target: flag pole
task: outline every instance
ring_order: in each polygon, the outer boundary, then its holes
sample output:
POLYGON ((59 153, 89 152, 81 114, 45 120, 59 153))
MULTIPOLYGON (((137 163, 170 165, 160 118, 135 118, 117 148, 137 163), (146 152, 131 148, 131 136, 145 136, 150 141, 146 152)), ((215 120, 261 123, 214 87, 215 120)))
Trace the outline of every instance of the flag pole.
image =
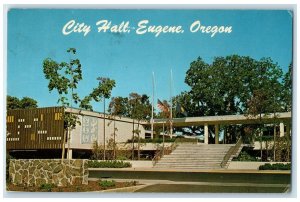
POLYGON ((170 138, 172 138, 173 132, 173 125, 172 121, 173 123, 172 116, 173 112, 172 107, 173 109, 172 96, 172 89, 173 81, 172 83, 173 78, 172 74, 172 70, 171 68, 170 75, 170 138))
POLYGON ((154 118, 153 120, 154 116, 154 72, 152 72, 152 105, 151 120, 151 139, 155 138, 154 137, 154 131, 153 133, 154 129, 154 118))

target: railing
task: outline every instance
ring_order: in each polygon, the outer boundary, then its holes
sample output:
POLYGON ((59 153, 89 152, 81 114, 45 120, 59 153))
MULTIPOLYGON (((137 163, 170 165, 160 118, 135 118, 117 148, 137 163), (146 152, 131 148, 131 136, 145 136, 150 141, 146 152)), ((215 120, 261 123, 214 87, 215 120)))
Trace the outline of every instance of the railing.
POLYGON ((177 138, 172 144, 171 146, 167 147, 163 148, 165 147, 161 147, 155 155, 153 159, 152 158, 152 162, 153 166, 157 164, 156 163, 165 155, 168 155, 173 152, 176 148, 178 144, 177 138))
POLYGON ((231 156, 237 153, 242 144, 242 137, 240 137, 236 144, 234 146, 230 147, 230 148, 224 157, 220 165, 222 169, 223 168, 224 168, 231 156))

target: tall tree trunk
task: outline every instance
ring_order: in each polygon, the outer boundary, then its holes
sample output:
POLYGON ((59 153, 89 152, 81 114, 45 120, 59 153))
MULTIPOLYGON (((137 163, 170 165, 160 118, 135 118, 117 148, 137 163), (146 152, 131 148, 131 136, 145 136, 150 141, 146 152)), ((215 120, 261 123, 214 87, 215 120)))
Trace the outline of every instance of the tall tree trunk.
POLYGON ((67 155, 69 161, 70 159, 70 138, 71 132, 69 128, 68 130, 67 136, 68 138, 68 142, 67 155))
POLYGON ((260 135, 259 133, 260 137, 260 153, 261 161, 263 161, 262 156, 263 158, 263 154, 262 143, 262 130, 260 127, 260 135))

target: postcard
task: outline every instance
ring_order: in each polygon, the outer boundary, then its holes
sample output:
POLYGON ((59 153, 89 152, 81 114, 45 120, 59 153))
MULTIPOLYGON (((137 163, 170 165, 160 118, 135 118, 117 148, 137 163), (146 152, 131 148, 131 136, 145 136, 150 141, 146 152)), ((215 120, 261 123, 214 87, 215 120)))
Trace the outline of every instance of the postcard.
POLYGON ((6 120, 6 189, 8 193, 23 192, 81 192, 94 194, 122 192, 131 193, 194 193, 202 194, 213 193, 280 193, 283 197, 291 192, 292 152, 292 87, 294 29, 294 8, 287 9, 210 9, 206 8, 186 9, 127 9, 81 8, 18 8, 10 7, 7 12, 7 69, 6 120))

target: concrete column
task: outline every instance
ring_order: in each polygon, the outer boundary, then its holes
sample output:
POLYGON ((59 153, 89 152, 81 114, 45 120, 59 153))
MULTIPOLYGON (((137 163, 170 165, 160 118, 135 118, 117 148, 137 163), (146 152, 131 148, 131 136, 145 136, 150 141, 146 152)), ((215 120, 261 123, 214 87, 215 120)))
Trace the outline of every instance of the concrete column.
POLYGON ((280 137, 283 137, 284 135, 284 124, 282 121, 280 124, 280 137))
POLYGON ((69 149, 69 152, 67 154, 67 159, 72 159, 72 149, 69 149))
POLYGON ((208 144, 208 136, 209 138, 208 129, 208 124, 205 124, 204 127, 204 143, 207 144, 208 144))
POLYGON ((219 144, 219 126, 217 123, 215 126, 215 144, 219 144))

